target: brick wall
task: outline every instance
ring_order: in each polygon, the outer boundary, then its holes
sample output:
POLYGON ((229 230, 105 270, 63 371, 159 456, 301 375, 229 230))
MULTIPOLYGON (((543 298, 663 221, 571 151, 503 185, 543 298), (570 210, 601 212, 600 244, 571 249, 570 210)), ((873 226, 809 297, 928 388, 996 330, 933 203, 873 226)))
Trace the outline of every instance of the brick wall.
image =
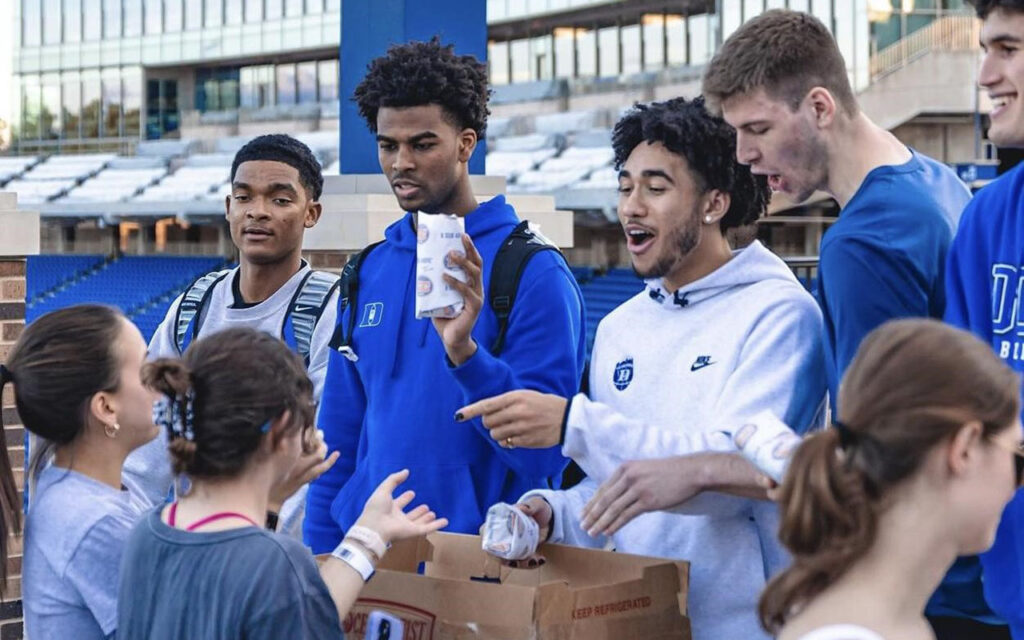
MULTIPOLYGON (((21 334, 25 322, 26 263, 24 259, 0 258, 0 362, 5 362, 15 342, 21 334)), ((0 604, 0 640, 23 639, 21 595, 21 580, 22 548, 20 536, 12 540, 9 546, 8 569, 8 585, 0 604)), ((0 404, 8 452, 19 488, 24 489, 24 430, 15 410, 12 385, 7 385, 3 392, 0 404)))

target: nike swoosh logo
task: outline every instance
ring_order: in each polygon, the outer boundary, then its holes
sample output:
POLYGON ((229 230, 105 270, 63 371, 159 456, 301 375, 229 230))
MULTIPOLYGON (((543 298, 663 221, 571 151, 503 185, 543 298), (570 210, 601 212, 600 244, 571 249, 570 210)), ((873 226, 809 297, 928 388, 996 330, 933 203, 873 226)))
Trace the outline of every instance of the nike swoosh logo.
POLYGON ((715 364, 715 362, 706 362, 702 363, 694 363, 691 367, 691 372, 704 368, 711 365, 715 364))

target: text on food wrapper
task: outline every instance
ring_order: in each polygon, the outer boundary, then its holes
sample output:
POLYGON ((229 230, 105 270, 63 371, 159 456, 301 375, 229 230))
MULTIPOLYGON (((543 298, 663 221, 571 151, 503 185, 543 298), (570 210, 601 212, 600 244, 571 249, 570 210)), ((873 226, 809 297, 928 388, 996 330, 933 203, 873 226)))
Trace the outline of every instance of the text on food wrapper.
POLYGON ((584 618, 606 616, 631 610, 649 608, 652 604, 652 599, 648 596, 625 600, 599 605, 583 607, 573 610, 573 619, 582 619, 584 618))

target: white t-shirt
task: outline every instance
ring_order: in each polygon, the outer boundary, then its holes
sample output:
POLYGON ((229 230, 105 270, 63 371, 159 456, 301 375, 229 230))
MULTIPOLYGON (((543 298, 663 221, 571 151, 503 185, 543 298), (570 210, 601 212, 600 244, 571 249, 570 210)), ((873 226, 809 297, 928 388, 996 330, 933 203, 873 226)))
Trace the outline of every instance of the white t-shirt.
MULTIPOLYGON (((239 276, 239 268, 234 269, 214 286, 203 309, 202 321, 197 339, 229 328, 248 327, 280 337, 283 321, 297 289, 311 269, 304 260, 302 266, 279 290, 262 302, 244 306, 237 303, 233 285, 239 276)), ((162 432, 154 440, 131 453, 126 460, 122 474, 143 491, 145 497, 154 505, 164 501, 174 480, 167 452, 167 434, 162 432)), ((314 396, 318 401, 322 391, 329 354, 329 344, 336 325, 339 291, 335 290, 329 299, 313 332, 310 348, 310 362, 307 372, 314 386, 314 396)), ((164 357, 177 357, 175 322, 177 311, 185 292, 170 305, 164 320, 158 327, 149 344, 148 360, 164 357)))
POLYGON ((864 627, 856 625, 843 624, 841 625, 830 625, 825 627, 821 627, 802 636, 799 640, 886 640, 882 636, 864 627))

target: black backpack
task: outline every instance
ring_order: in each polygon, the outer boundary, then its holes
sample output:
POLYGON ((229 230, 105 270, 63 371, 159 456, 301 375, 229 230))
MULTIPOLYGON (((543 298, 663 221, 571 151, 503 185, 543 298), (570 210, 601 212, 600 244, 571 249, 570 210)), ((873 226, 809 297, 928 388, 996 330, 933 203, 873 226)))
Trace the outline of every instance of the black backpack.
MULTIPOLYGON (((558 248, 540 234, 530 229, 527 220, 522 220, 505 239, 496 254, 491 269, 490 285, 487 294, 488 302, 498 321, 498 335, 488 350, 497 357, 503 349, 510 315, 515 302, 519 283, 526 265, 532 256, 541 251, 551 250, 562 256, 558 248)), ((352 340, 356 319, 356 310, 358 302, 359 271, 368 254, 384 241, 380 241, 369 245, 350 258, 343 270, 340 281, 340 306, 338 315, 339 321, 329 346, 352 361, 359 359, 353 348, 352 340), (346 307, 351 309, 347 323, 340 322, 346 307)))

